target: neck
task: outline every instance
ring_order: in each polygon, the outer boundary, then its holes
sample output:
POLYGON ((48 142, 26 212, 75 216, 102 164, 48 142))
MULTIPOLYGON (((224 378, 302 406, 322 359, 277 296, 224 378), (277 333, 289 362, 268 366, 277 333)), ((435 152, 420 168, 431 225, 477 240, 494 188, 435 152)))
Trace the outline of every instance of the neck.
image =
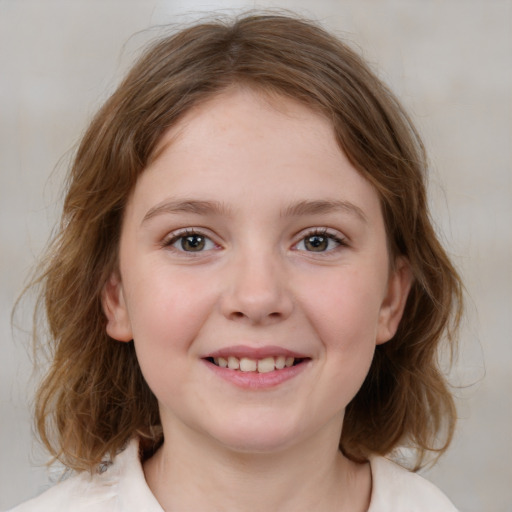
POLYGON ((356 464, 345 458, 337 448, 338 443, 322 433, 295 446, 268 453, 247 453, 231 450, 215 443, 190 430, 185 436, 176 432, 166 435, 164 444, 156 454, 144 464, 144 470, 149 487, 166 512, 185 510, 254 512, 263 510, 285 512, 298 512, 315 510, 344 512, 367 511, 371 490, 371 478, 368 464, 356 464))

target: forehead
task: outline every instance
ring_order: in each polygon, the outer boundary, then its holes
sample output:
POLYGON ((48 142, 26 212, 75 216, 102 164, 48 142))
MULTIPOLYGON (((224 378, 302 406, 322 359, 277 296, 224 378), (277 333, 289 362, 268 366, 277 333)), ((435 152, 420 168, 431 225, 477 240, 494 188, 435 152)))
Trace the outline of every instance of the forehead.
MULTIPOLYGON (((322 136, 316 138, 315 144, 321 143, 325 150, 333 150, 334 128, 328 118, 302 102, 296 101, 280 93, 249 85, 234 84, 194 105, 182 116, 178 122, 167 130, 151 155, 150 162, 155 161, 172 144, 176 150, 177 145, 184 146, 199 142, 208 149, 207 143, 213 139, 222 139, 232 127, 236 125, 236 131, 240 142, 246 142, 245 136, 250 137, 252 141, 259 140, 268 144, 264 137, 271 131, 277 131, 281 128, 287 132, 292 125, 293 129, 290 135, 308 138, 314 133, 322 136)), ((286 140, 281 139, 273 141, 284 151, 286 147, 285 143, 291 141, 291 137, 286 140)))
POLYGON ((356 171, 338 145, 332 124, 327 118, 301 103, 282 96, 266 94, 247 88, 236 87, 228 89, 188 111, 179 122, 164 134, 150 163, 140 177, 134 193, 134 198, 153 200, 153 205, 145 204, 146 208, 152 207, 157 201, 176 194, 187 197, 232 203, 233 208, 250 204, 256 209, 264 203, 268 207, 271 201, 291 203, 306 200, 327 200, 337 201, 347 199, 371 208, 379 203, 372 186, 356 171))

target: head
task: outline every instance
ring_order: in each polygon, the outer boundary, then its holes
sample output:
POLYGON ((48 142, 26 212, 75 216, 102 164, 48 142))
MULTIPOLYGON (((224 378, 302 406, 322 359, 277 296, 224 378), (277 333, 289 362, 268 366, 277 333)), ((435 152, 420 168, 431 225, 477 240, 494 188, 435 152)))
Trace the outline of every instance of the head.
POLYGON ((385 454, 404 443, 417 448, 420 458, 427 449, 446 449, 454 424, 454 404, 437 366, 439 343, 458 319, 461 291, 460 280, 438 241, 429 218, 425 188, 426 160, 420 138, 400 104, 351 49, 313 24, 292 18, 279 16, 247 16, 230 22, 205 22, 158 41, 147 50, 93 120, 80 145, 71 170, 60 233, 55 240, 43 278, 43 293, 54 349, 54 363, 39 392, 37 416, 42 437, 53 453, 73 468, 90 468, 108 453, 114 453, 135 433, 146 439, 149 452, 161 441, 159 407, 140 370, 132 343, 121 343, 108 336, 102 297, 111 277, 119 270, 119 243, 124 212, 140 176, 159 156, 161 138, 192 110, 237 85, 271 97, 293 99, 330 122, 337 143, 352 165, 377 193, 385 226, 390 267, 405 260, 413 278, 402 319, 391 341, 378 345, 366 380, 346 410, 340 448, 352 459, 363 459, 372 453, 385 454), (434 439, 444 425, 447 442, 435 447, 434 439), (50 435, 52 424, 57 437, 50 435))

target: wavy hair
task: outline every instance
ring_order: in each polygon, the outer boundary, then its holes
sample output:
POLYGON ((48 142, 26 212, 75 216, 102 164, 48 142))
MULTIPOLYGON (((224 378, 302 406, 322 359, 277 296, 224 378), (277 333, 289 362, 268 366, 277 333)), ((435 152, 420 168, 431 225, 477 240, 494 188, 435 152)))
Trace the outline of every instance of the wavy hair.
POLYGON ((38 342, 51 350, 51 365, 36 395, 36 426, 43 442, 53 456, 74 470, 93 470, 103 460, 119 452, 131 436, 139 435, 148 457, 163 440, 157 402, 141 373, 132 343, 119 343, 106 335, 106 319, 102 310, 101 292, 117 265, 119 236, 125 206, 139 176, 150 161, 162 134, 191 108, 235 84, 295 99, 327 117, 332 123, 339 145, 356 169, 375 187, 381 202, 391 256, 404 255, 410 263, 414 280, 399 329, 391 341, 378 346, 368 375, 362 387, 347 408, 339 448, 353 460, 363 460, 371 454, 388 454, 401 445, 416 448, 418 468, 428 451, 444 452, 452 437, 456 416, 452 394, 439 366, 440 345, 444 339, 453 348, 462 309, 462 283, 437 237, 429 216, 426 194, 426 155, 419 135, 396 98, 353 50, 315 24, 292 16, 248 14, 235 19, 202 22, 160 39, 147 48, 114 93, 94 117, 79 146, 69 172, 61 223, 34 282, 41 287, 39 306, 45 309, 49 338, 38 342))

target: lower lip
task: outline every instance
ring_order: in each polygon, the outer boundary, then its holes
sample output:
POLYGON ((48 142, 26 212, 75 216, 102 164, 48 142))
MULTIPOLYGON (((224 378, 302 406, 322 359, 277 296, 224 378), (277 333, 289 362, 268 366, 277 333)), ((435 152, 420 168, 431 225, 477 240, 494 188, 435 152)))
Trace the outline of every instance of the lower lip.
POLYGON ((241 388, 256 390, 267 389, 275 387, 301 374, 309 365, 309 361, 304 361, 294 366, 289 367, 265 373, 251 372, 244 372, 220 367, 206 360, 203 360, 209 369, 223 379, 241 388))

